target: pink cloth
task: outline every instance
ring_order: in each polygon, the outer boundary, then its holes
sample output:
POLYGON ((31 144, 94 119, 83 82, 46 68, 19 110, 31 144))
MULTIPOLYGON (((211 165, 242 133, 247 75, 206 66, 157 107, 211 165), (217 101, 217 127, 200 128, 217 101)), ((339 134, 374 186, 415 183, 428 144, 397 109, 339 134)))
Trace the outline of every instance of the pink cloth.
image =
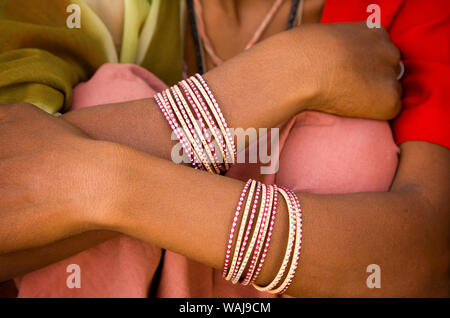
MULTIPOLYGON (((387 191, 395 174, 399 149, 394 143, 389 125, 385 122, 344 118, 316 112, 303 112, 281 126, 279 170, 276 174, 259 176, 259 164, 238 164, 228 172, 228 176, 244 180, 250 177, 287 186, 297 191, 320 193, 342 193, 368 191, 387 191)), ((159 297, 274 297, 272 295, 259 292, 252 288, 233 285, 222 279, 221 272, 188 259, 178 254, 166 251, 163 258, 161 248, 123 235, 69 258, 23 276, 19 285, 19 297, 147 297, 151 284, 159 297), (66 287, 67 272, 66 267, 70 264, 77 264, 81 266, 82 285, 80 289, 70 289, 66 287), (162 260, 161 278, 156 282, 155 271, 162 260)), ((163 83, 147 71, 135 65, 104 64, 88 82, 80 84, 74 89, 73 109, 99 104, 151 97, 155 91, 166 87, 163 83)))

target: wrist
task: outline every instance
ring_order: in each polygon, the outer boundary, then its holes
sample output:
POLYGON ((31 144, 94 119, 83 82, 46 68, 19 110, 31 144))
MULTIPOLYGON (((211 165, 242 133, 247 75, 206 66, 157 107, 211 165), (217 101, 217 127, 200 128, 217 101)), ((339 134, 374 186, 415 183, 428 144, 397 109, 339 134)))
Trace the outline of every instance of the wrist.
POLYGON ((240 54, 208 72, 204 76, 220 104, 230 126, 234 128, 264 127, 266 128, 273 127, 298 113, 311 108, 311 105, 318 103, 320 93, 317 82, 308 64, 308 59, 301 50, 292 50, 289 40, 291 36, 287 31, 262 42, 253 48, 240 54), (274 57, 279 62, 274 63, 274 57))
POLYGON ((84 207, 82 215, 82 222, 88 226, 90 230, 116 230, 119 225, 120 208, 123 201, 123 191, 127 188, 123 181, 125 156, 127 147, 110 142, 105 141, 91 140, 89 147, 97 154, 96 158, 99 162, 95 171, 88 175, 90 181, 86 184, 90 189, 90 196, 87 203, 84 207))

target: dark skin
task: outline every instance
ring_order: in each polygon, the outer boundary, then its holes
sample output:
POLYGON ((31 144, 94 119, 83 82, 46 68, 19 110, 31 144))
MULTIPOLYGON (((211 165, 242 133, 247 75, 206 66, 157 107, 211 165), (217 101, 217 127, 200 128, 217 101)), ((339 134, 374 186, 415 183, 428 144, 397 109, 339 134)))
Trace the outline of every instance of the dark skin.
MULTIPOLYGON (((316 227, 316 243, 310 242, 310 250, 304 252, 304 258, 308 258, 298 276, 302 276, 301 284, 294 283, 291 293, 298 296, 317 295, 348 295, 355 290, 365 292, 346 282, 363 283, 365 278, 357 277, 352 278, 344 275, 352 274, 364 262, 344 265, 348 260, 349 254, 358 253, 365 262, 369 261, 370 255, 364 256, 363 249, 371 251, 383 242, 368 238, 368 245, 362 246, 353 251, 350 238, 342 235, 350 225, 353 230, 355 219, 359 222, 357 228, 364 233, 373 231, 387 240, 384 246, 389 246, 390 238, 399 243, 383 250, 386 254, 378 254, 381 258, 379 263, 388 271, 388 278, 396 282, 408 282, 408 286, 401 286, 382 295, 416 295, 423 293, 439 295, 444 289, 441 273, 445 271, 445 254, 443 258, 440 251, 448 251, 447 240, 441 234, 447 232, 442 227, 448 224, 448 215, 442 212, 448 205, 448 200, 442 196, 442 189, 448 189, 447 175, 442 174, 448 162, 448 150, 438 146, 419 142, 411 142, 402 145, 402 158, 399 171, 391 191, 387 194, 367 194, 340 196, 317 196, 301 194, 304 208, 315 212, 317 219, 308 225, 313 232, 316 227), (405 223, 411 231, 419 230, 419 224, 430 225, 420 229, 429 235, 429 240, 419 247, 411 250, 407 249, 408 230, 402 235, 398 233, 395 221, 391 218, 398 211, 407 211, 413 219, 405 223), (328 249, 323 248, 327 245, 323 231, 333 214, 340 215, 348 214, 348 218, 342 218, 340 225, 326 233, 325 237, 343 238, 328 249), (328 272, 333 273, 332 278, 325 275, 329 284, 321 289, 312 278, 328 272), (381 218, 380 224, 374 223, 373 213, 380 216, 380 212, 385 213, 387 221, 394 222, 391 228, 386 229, 386 222, 381 218), (422 263, 421 269, 408 263, 418 255, 433 263, 422 263), (404 261, 397 258, 391 262, 392 255, 397 255, 399 247, 404 253, 404 261), (416 277, 416 285, 412 287, 409 280, 405 279, 410 276, 416 277), (396 267, 399 261, 405 265, 401 274, 396 267), (317 264, 329 264, 330 268, 317 269, 317 264), (345 268, 345 271, 333 271, 333 266, 345 268), (365 210, 367 218, 361 218, 360 210, 365 210), (430 215, 422 215, 424 210, 431 211, 430 215), (377 207, 373 212, 367 206, 377 207), (434 277, 429 280, 431 271, 434 277), (405 160, 409 157, 415 160, 405 160)), ((202 255, 185 248, 182 242, 158 236, 154 233, 133 233, 143 239, 181 253, 218 268, 222 265, 224 242, 218 242, 202 255)), ((4 255, 6 264, 14 265, 19 260, 30 261, 29 256, 37 253, 62 256, 61 250, 57 246, 65 241, 60 241, 40 250, 28 250, 4 255)), ((89 232, 71 239, 79 243, 78 248, 82 250, 96 242, 109 238, 112 234, 108 232, 89 232)), ((79 120, 78 125, 90 134, 101 138, 128 144, 126 140, 117 140, 120 133, 113 137, 102 137, 101 128, 94 128, 87 121, 79 120)), ((283 249, 285 228, 281 224, 273 239, 279 245, 278 251, 283 249)), ((260 281, 265 282, 275 270, 276 262, 269 263, 260 281)), ((241 185, 236 184, 230 191, 230 197, 235 195, 241 185)), ((230 208, 223 206, 224 217, 228 217, 230 208)), ((190 246, 199 246, 193 234, 193 241, 189 242, 190 246)), ((127 225, 119 226, 121 231, 128 232, 127 225)), ((221 227, 214 230, 227 232, 228 228, 221 227)), ((402 217, 399 217, 399 226, 404 225, 402 217)), ((71 122, 77 123, 76 115, 71 122)), ((276 255, 272 255, 271 259, 277 259, 276 255)), ((142 161, 146 158, 137 155, 142 161)), ((103 127, 105 132, 110 127, 103 127)), ((353 232, 352 237, 359 235, 353 232)), ((193 227, 192 234, 197 231, 193 227)))
MULTIPOLYGON (((0 224, 1 252, 6 253, 38 247, 87 231, 110 230, 130 235, 218 269, 222 266, 231 218, 244 182, 193 170, 120 145, 89 139, 81 131, 28 105, 1 108, 0 139, 5 148, 0 151, 2 175, 2 220, 0 224), (174 193, 180 194, 179 200, 173 200, 174 193), (49 196, 49 193, 62 193, 57 196, 49 196), (23 115, 31 121, 20 120, 23 115), (58 167, 57 162, 67 163, 58 167)), ((448 210, 449 198, 442 189, 448 189, 448 174, 442 173, 449 164, 449 150, 423 142, 409 142, 402 145, 403 156, 394 182, 389 192, 324 195, 297 193, 301 199, 304 212, 304 244, 301 265, 288 294, 296 297, 315 296, 405 297, 430 296, 446 296, 448 283, 448 210), (381 265, 384 285, 381 289, 368 289, 365 285, 365 268, 372 263, 381 265)), ((286 242, 287 228, 287 208, 281 200, 276 225, 266 263, 257 282, 264 285, 270 281, 279 266, 286 242)))
MULTIPOLYGON (((230 59, 238 54, 243 50, 261 22, 262 18, 266 15, 274 1, 261 1, 257 0, 243 1, 214 1, 202 1, 204 13, 204 19, 207 29, 208 37, 212 40, 216 53, 224 60, 230 59)), ((277 13, 262 35, 261 40, 266 39, 287 29, 287 21, 291 8, 291 1, 284 1, 277 13)), ((301 24, 319 23, 321 18, 325 0, 306 0, 304 6, 301 24)), ((188 39, 185 43, 185 59, 188 65, 188 72, 195 73, 196 69, 196 63, 190 25, 187 24, 185 38, 188 39)), ((207 54, 203 54, 206 60, 206 69, 212 69, 214 65, 207 54)))
MULTIPOLYGON (((303 27, 273 37, 236 59, 217 68, 205 75, 215 91, 222 91, 222 107, 229 123, 236 127, 271 127, 303 110, 312 109, 335 113, 345 116, 387 119, 395 116, 398 102, 394 94, 385 96, 391 98, 384 103, 379 103, 379 94, 399 87, 395 79, 396 51, 395 46, 386 47, 388 38, 383 30, 373 33, 361 24, 326 26, 313 24, 309 27, 303 27), (280 57, 283 52, 289 52, 284 60, 285 68, 280 68, 277 64, 273 65, 280 76, 276 83, 283 83, 282 79, 290 79, 284 85, 284 89, 293 83, 295 92, 300 94, 293 97, 288 96, 276 86, 267 94, 241 94, 242 89, 247 92, 256 91, 267 81, 273 79, 273 73, 268 67, 266 72, 261 72, 258 65, 262 55, 269 60, 274 56, 280 57), (320 83, 314 79, 322 72, 321 67, 336 69, 360 69, 354 74, 344 74, 336 73, 334 77, 322 77, 320 83), (346 89, 340 76, 346 76, 348 80, 356 75, 354 83, 359 85, 359 91, 368 93, 357 95, 353 93, 347 96, 340 94, 346 89), (333 43, 328 40, 329 35, 342 37, 343 44, 323 46, 323 43, 333 43), (303 44, 300 48, 302 57, 288 48, 297 41, 303 44), (334 56, 329 60, 330 65, 323 63, 323 57, 317 54, 318 47, 327 57, 334 56), (358 65, 351 64, 356 60, 349 52, 357 56, 366 56, 367 60, 358 59, 358 65), (378 61, 377 72, 368 72, 373 66, 374 61, 378 61), (242 82, 238 85, 228 85, 231 81, 236 82, 236 77, 242 82), (302 67, 302 59, 309 62, 302 67), (248 77, 244 78, 242 74, 243 70, 248 77), (233 96, 242 96, 237 101, 233 96), (330 99, 339 93, 339 97, 330 99), (361 79, 360 74, 367 76, 361 79)), ((152 100, 137 101, 92 107, 66 114, 61 118, 82 129, 93 138, 117 142, 169 160, 170 152, 175 142, 169 142, 170 130, 160 112, 152 100)), ((0 256, 6 277, 13 277, 67 257, 114 236, 116 234, 104 231, 100 233, 87 233, 61 242, 53 243, 39 251, 32 250, 0 256), (35 251, 39 257, 31 257, 35 251)))

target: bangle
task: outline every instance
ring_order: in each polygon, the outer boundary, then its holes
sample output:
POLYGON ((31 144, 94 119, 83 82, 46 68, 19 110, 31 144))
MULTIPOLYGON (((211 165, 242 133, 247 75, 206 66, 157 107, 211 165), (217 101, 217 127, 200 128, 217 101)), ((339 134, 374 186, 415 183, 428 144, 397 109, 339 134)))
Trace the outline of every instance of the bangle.
POLYGON ((255 230, 255 235, 257 235, 257 239, 255 248, 248 270, 247 274, 246 274, 242 283, 243 285, 247 285, 251 282, 253 274, 256 268, 257 262, 261 253, 263 243, 264 243, 269 228, 270 218, 271 214, 274 195, 274 189, 273 185, 267 185, 267 194, 266 199, 264 203, 263 220, 259 231, 255 230))
POLYGON ((227 247, 224 264, 223 273, 223 277, 225 277, 227 273, 229 265, 231 251, 233 239, 235 230, 242 207, 243 201, 247 193, 249 187, 252 181, 250 178, 246 183, 241 194, 236 210, 232 224, 228 242, 227 247))
MULTIPOLYGON (((180 90, 177 86, 173 86, 171 89, 173 93, 177 100, 177 104, 181 99, 181 104, 182 104, 180 108, 182 112, 183 116, 187 122, 193 136, 197 143, 200 148, 205 150, 207 155, 209 159, 208 163, 212 163, 214 169, 217 174, 220 174, 221 172, 216 163, 216 161, 212 153, 208 143, 206 141, 204 135, 200 129, 197 123, 180 90)), ((205 154, 203 151, 203 155, 205 154)))
POLYGON ((219 142, 222 150, 223 158, 226 169, 229 169, 229 165, 232 163, 229 157, 229 153, 223 132, 218 126, 218 123, 216 126, 216 121, 214 120, 212 112, 210 108, 211 104, 207 104, 207 101, 203 97, 202 93, 200 93, 200 89, 197 85, 193 80, 195 78, 188 78, 187 81, 193 90, 197 99, 199 100, 205 112, 208 114, 207 119, 208 123, 215 129, 211 131, 216 133, 219 138, 217 139, 219 142))
POLYGON ((212 173, 220 174, 227 171, 232 163, 236 163, 236 149, 231 133, 216 100, 204 79, 198 74, 154 95, 154 99, 180 142, 184 152, 188 155, 192 165, 197 169, 206 170, 212 173), (218 158, 218 153, 215 146, 212 142, 211 134, 219 146, 222 158, 218 158), (211 131, 210 135, 207 130, 205 122, 211 131))
MULTIPOLYGON (((205 168, 208 172, 212 172, 212 170, 206 159, 203 154, 203 152, 198 146, 188 127, 181 114, 177 106, 178 103, 180 103, 178 100, 176 104, 172 97, 170 91, 170 89, 166 89, 166 95, 169 101, 173 111, 178 119, 179 122, 184 131, 185 135, 190 142, 193 147, 195 152, 200 160, 201 164, 203 164, 204 170, 205 168)), ((179 107, 182 108, 181 104, 179 107)), ((177 99, 177 97, 174 98, 177 99)))
POLYGON ((215 159, 222 171, 224 172, 229 169, 228 163, 225 164, 225 168, 222 164, 225 157, 224 149, 225 145, 222 136, 216 126, 212 119, 211 115, 203 101, 194 84, 188 79, 182 81, 178 84, 183 90, 187 98, 195 112, 204 130, 205 137, 208 142, 215 159), (212 135, 215 139, 216 143, 220 143, 219 147, 222 157, 220 161, 217 156, 214 145, 211 140, 211 137, 208 132, 203 122, 202 117, 206 123, 212 135))
POLYGON ((216 110, 216 107, 211 100, 209 95, 205 90, 203 86, 195 77, 191 77, 192 82, 195 84, 197 88, 201 93, 206 102, 214 116, 219 127, 225 140, 225 143, 227 147, 227 153, 226 151, 228 161, 235 164, 235 157, 233 148, 234 144, 231 138, 231 134, 230 134, 229 130, 225 129, 225 128, 219 115, 216 110))
POLYGON ((220 147, 224 162, 225 168, 228 170, 231 162, 229 161, 227 148, 223 133, 217 126, 209 109, 202 97, 197 87, 191 79, 186 79, 187 82, 195 94, 195 98, 199 101, 202 106, 203 111, 207 114, 205 120, 207 121, 208 125, 211 129, 212 133, 216 139, 220 143, 221 149, 220 147))
POLYGON ((237 153, 236 150, 233 139, 231 135, 230 131, 222 113, 218 104, 215 98, 206 82, 201 75, 197 73, 195 76, 196 76, 198 80, 199 80, 206 91, 210 100, 211 100, 219 117, 224 128, 226 132, 226 137, 228 137, 232 150, 231 152, 233 156, 233 159, 236 158, 237 153))
POLYGON ((242 238, 247 220, 249 211, 253 196, 254 190, 255 190, 256 182, 254 179, 251 184, 245 207, 240 226, 239 232, 237 238, 235 247, 229 271, 225 277, 226 281, 231 279, 235 269, 238 256, 240 249, 242 238))
POLYGON ((268 249, 269 248, 272 235, 275 222, 276 214, 277 216, 278 194, 278 189, 277 185, 273 185, 273 200, 272 213, 268 231, 267 238, 261 257, 260 261, 252 278, 250 282, 250 283, 254 283, 259 275, 267 255, 268 249))
MULTIPOLYGON (((238 282, 247 264, 256 242, 264 215, 264 211, 266 206, 265 202, 266 200, 266 185, 261 184, 261 188, 262 192, 261 197, 261 203, 257 221, 255 226, 251 240, 242 262, 237 272, 234 276, 232 281, 235 285, 238 282)), ((251 230, 251 225, 250 223, 247 230, 249 234, 251 230)), ((258 198, 256 196, 255 200, 256 202, 258 198)), ((255 209, 256 212, 256 206, 255 209)))
POLYGON ((273 281, 266 286, 260 286, 253 284, 256 289, 260 291, 266 291, 270 292, 279 282, 282 278, 286 270, 286 268, 290 260, 290 258, 294 246, 296 230, 296 212, 295 208, 292 203, 289 196, 282 188, 278 188, 279 193, 281 193, 285 200, 288 206, 289 222, 289 235, 288 242, 284 258, 281 266, 278 272, 273 281))
POLYGON ((247 244, 252 227, 256 212, 259 201, 261 190, 261 183, 257 181, 257 186, 253 203, 251 210, 249 222, 248 222, 246 231, 245 232, 244 238, 240 247, 238 257, 236 262, 236 266, 233 273, 232 277, 232 281, 235 283, 236 278, 237 274, 239 271, 247 244))
POLYGON ((189 143, 187 141, 178 124, 173 116, 169 106, 167 106, 168 102, 161 93, 154 94, 154 99, 161 110, 169 125, 178 139, 186 155, 188 155, 191 163, 195 169, 201 169, 193 150, 189 143))
POLYGON ((302 209, 297 195, 292 191, 284 187, 278 187, 274 185, 265 185, 250 178, 245 185, 240 197, 233 220, 230 235, 228 241, 223 271, 223 275, 226 280, 230 280, 235 284, 240 281, 243 286, 251 283, 258 290, 278 294, 286 292, 294 279, 299 263, 302 244, 302 209), (288 207, 289 230, 286 250, 280 267, 274 279, 267 286, 258 286, 255 282, 260 272, 267 254, 277 213, 278 193, 282 195, 288 207), (230 266, 230 257, 232 249, 234 235, 241 209, 249 187, 250 188, 240 226, 230 266), (247 272, 241 282, 242 275, 250 259, 250 263, 247 272), (252 232, 251 239, 247 247, 248 240, 252 232), (258 213, 256 224, 253 221, 258 213))
POLYGON ((300 257, 302 242, 302 211, 300 203, 298 198, 294 192, 283 187, 283 188, 289 195, 294 202, 296 206, 297 217, 296 220, 297 229, 296 234, 296 242, 294 248, 294 253, 292 262, 286 278, 284 282, 276 289, 271 292, 281 294, 285 292, 289 287, 295 275, 298 265, 300 257))

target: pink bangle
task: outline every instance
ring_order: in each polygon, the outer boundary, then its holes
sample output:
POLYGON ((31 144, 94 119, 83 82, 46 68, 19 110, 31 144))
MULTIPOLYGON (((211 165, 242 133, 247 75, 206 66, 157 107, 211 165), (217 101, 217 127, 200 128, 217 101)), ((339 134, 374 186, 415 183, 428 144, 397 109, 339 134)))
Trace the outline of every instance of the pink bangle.
POLYGON ((227 247, 224 264, 223 272, 223 276, 224 278, 227 274, 230 261, 230 257, 233 240, 234 235, 237 224, 242 207, 244 199, 247 193, 249 187, 253 179, 249 179, 246 183, 241 194, 236 210, 232 224, 228 242, 227 247))
POLYGON ((187 137, 200 160, 204 168, 209 172, 213 172, 209 164, 207 159, 205 158, 204 153, 201 148, 201 145, 197 135, 193 129, 192 125, 177 94, 174 92, 172 87, 166 90, 166 93, 173 111, 178 119, 179 123, 184 130, 187 137))
POLYGON ((234 273, 236 267, 238 256, 240 250, 242 239, 247 222, 248 214, 252 201, 255 188, 255 187, 257 183, 255 180, 252 180, 249 192, 245 206, 244 212, 242 217, 240 226, 234 249, 233 257, 231 261, 230 269, 225 277, 226 280, 230 280, 232 277, 234 273))
POLYGON ((212 165, 216 174, 220 174, 221 172, 217 165, 215 160, 212 154, 209 146, 192 113, 181 92, 177 85, 170 88, 172 93, 175 97, 180 110, 196 142, 199 149, 205 151, 202 151, 202 155, 207 157, 209 159, 207 162, 209 167, 208 171, 212 172, 209 164, 213 164, 212 165))
POLYGON ((189 77, 186 81, 194 92, 195 96, 201 105, 203 112, 207 115, 205 119, 210 127, 211 131, 216 139, 220 144, 225 167, 227 171, 229 168, 229 160, 227 157, 228 150, 225 142, 223 134, 217 126, 213 118, 211 113, 208 108, 199 91, 196 86, 189 77))
POLYGON ((177 84, 183 91, 191 107, 194 111, 201 126, 203 134, 213 155, 214 159, 218 166, 221 172, 227 171, 222 163, 223 161, 218 158, 215 147, 213 143, 210 135, 205 124, 205 120, 211 130, 212 135, 216 138, 216 142, 218 142, 218 139, 214 133, 212 125, 208 122, 208 118, 198 100, 192 91, 192 90, 186 82, 187 81, 182 81, 177 84))
POLYGON ((235 284, 240 281, 242 285, 247 285, 251 282, 257 290, 278 294, 286 292, 293 281, 299 264, 302 244, 302 209, 297 195, 292 191, 284 187, 278 187, 274 185, 265 185, 250 178, 245 185, 241 194, 232 224, 230 235, 228 241, 223 273, 226 280, 231 280, 235 284), (266 257, 272 235, 275 219, 277 213, 278 193, 282 195, 287 205, 288 211, 289 227, 288 240, 282 263, 274 279, 267 286, 258 286, 255 282, 260 272, 266 257), (240 226, 232 258, 230 260, 234 235, 242 206, 249 188, 250 188, 240 226), (241 282, 241 277, 250 259, 250 263, 246 275, 241 282), (260 259, 261 249, 265 241, 263 252, 260 259), (257 214, 257 222, 253 223, 257 214), (251 232, 251 240, 249 241, 251 232))
POLYGON ((219 126, 223 136, 224 136, 227 152, 228 157, 227 158, 231 163, 235 163, 235 157, 234 142, 231 137, 231 133, 224 126, 221 118, 217 111, 216 106, 211 100, 210 96, 196 77, 191 77, 192 82, 196 85, 198 89, 201 93, 214 116, 218 125, 219 126))
POLYGON ((252 208, 251 206, 250 218, 247 224, 247 226, 242 244, 240 246, 239 252, 237 260, 236 265, 232 278, 233 283, 237 283, 236 278, 238 272, 239 272, 242 262, 245 250, 246 249, 250 234, 251 233, 253 224, 257 210, 257 208, 259 204, 262 186, 261 182, 258 181, 255 193, 255 197, 253 201, 252 208))
POLYGON ((178 139, 186 155, 188 155, 189 159, 191 163, 195 169, 201 169, 201 168, 197 161, 193 150, 189 143, 187 142, 183 133, 175 119, 173 118, 173 114, 170 109, 170 106, 167 106, 168 100, 162 95, 165 95, 165 92, 154 94, 154 99, 161 110, 168 123, 175 135, 178 139))
POLYGON ((269 248, 272 235, 276 217, 277 213, 278 197, 278 187, 275 185, 273 185, 273 189, 274 193, 273 202, 272 213, 268 231, 266 242, 262 253, 261 258, 254 274, 250 281, 250 283, 254 283, 258 277, 259 275, 267 255, 268 249, 269 248))
POLYGON ((272 184, 267 186, 268 191, 264 204, 263 220, 259 231, 257 233, 255 228, 255 235, 257 235, 256 245, 247 273, 244 278, 242 282, 243 285, 248 285, 251 280, 257 264, 257 260, 259 259, 261 252, 262 246, 265 240, 269 226, 272 207, 274 195, 274 188, 272 184))
POLYGON ((228 137, 232 150, 231 152, 233 156, 235 159, 237 154, 233 139, 231 135, 230 131, 224 117, 216 100, 214 96, 211 92, 209 87, 206 82, 201 75, 197 73, 195 75, 202 85, 206 91, 216 110, 218 114, 222 124, 226 132, 226 136, 228 137))
POLYGON ((232 280, 235 284, 237 274, 239 271, 242 260, 248 240, 251 231, 257 208, 258 204, 259 204, 259 200, 261 189, 261 182, 258 181, 255 196, 251 210, 250 218, 245 233, 244 239, 241 246, 240 247, 236 265, 235 269, 233 273, 232 280))
POLYGON ((191 133, 187 123, 184 119, 182 114, 183 108, 181 104, 176 95, 172 97, 170 89, 165 89, 166 95, 172 108, 173 114, 174 112, 178 120, 179 124, 183 129, 184 133, 194 150, 194 152, 200 160, 200 164, 203 165, 203 170, 207 170, 209 172, 213 172, 205 157, 202 150, 197 143, 194 137, 191 133), (174 98, 176 101, 175 103, 174 98))
MULTIPOLYGON (((261 189, 262 191, 260 208, 258 214, 257 221, 253 230, 253 234, 249 244, 246 252, 237 272, 234 276, 232 281, 235 285, 240 279, 242 274, 246 267, 251 255, 254 250, 255 245, 263 220, 265 216, 265 210, 267 205, 266 200, 268 193, 267 188, 265 184, 261 184, 261 189)), ((251 231, 251 225, 250 228, 251 231)), ((249 233, 250 235, 250 230, 249 233)))
POLYGON ((179 140, 185 154, 189 156, 191 163, 195 168, 218 174, 226 172, 229 168, 231 163, 235 163, 236 159, 236 148, 229 129, 217 102, 207 84, 201 76, 197 74, 161 92, 154 95, 155 100, 172 129, 179 140), (214 144, 218 142, 220 151, 222 155, 223 163, 214 144), (211 130, 211 134, 208 133, 205 121, 211 130), (214 136, 215 143, 212 143, 211 135, 214 136))

